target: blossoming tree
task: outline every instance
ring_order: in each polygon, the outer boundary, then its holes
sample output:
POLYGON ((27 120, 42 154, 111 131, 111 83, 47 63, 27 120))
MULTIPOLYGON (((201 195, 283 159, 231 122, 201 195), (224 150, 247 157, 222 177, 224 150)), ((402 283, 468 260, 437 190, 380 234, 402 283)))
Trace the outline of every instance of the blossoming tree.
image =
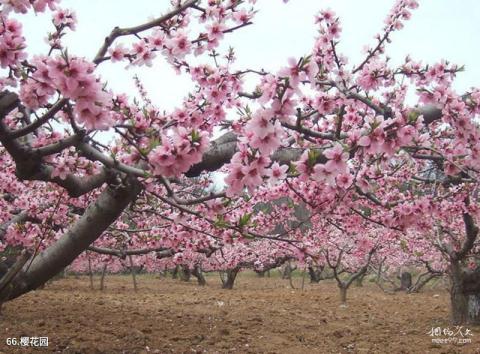
POLYGON ((477 176, 480 163, 479 127, 475 120, 480 110, 480 90, 456 93, 450 85, 461 68, 444 60, 431 66, 407 57, 399 67, 392 67, 384 52, 393 32, 401 29, 418 3, 414 0, 396 0, 383 29, 360 63, 351 63, 337 50, 341 31, 340 21, 331 10, 322 11, 314 18, 319 31, 309 54, 289 61, 279 72, 236 67, 233 48, 220 55, 215 51, 228 34, 253 23, 255 1, 174 0, 167 14, 130 28, 115 27, 107 37, 99 39, 99 51, 93 59, 68 51, 61 40, 66 32, 75 30, 75 12, 61 8, 57 0, 2 0, 1 4, 0 43, 0 103, 1 215, 0 242, 9 250, 24 249, 25 266, 0 282, 0 300, 13 299, 43 284, 87 249, 105 254, 127 255, 169 252, 169 257, 184 248, 207 254, 224 245, 264 239, 287 246, 300 262, 328 243, 328 230, 345 230, 350 235, 361 234, 370 228, 384 228, 389 237, 378 238, 379 242, 399 242, 400 234, 435 235, 434 243, 445 257, 452 282, 452 315, 455 323, 478 321, 480 314, 472 311, 479 304, 478 271, 466 267, 477 256, 477 176), (139 80, 139 100, 111 90, 97 72, 97 68, 117 61, 133 66, 151 66, 156 56, 161 56, 177 71, 189 76, 194 86, 179 107, 167 112, 150 100, 139 80), (278 221, 254 208, 259 202, 275 200, 284 196, 308 208, 308 218, 296 226, 286 225, 281 232, 269 233, 278 221), (18 17, 30 11, 52 17, 52 32, 48 33, 49 49, 48 53, 29 53, 18 17), (213 170, 225 173, 226 190, 217 193, 206 192, 213 170), (98 131, 107 131, 115 137, 109 145, 97 138, 98 131), (258 81, 253 93, 243 89, 247 76, 258 81), (417 103, 409 105, 405 95, 413 88, 417 93, 417 103), (319 234, 301 231, 300 224, 313 223, 319 234))

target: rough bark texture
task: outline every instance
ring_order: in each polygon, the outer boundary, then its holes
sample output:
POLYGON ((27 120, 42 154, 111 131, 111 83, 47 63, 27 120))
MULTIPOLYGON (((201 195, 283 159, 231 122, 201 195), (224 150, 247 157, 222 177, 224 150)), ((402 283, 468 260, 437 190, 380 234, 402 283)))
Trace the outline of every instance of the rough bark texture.
POLYGON ((363 285, 363 281, 365 277, 366 274, 364 274, 362 275, 355 280, 355 286, 358 287, 362 287, 363 285))
POLYGON ((442 274, 440 273, 434 273, 428 272, 420 275, 414 285, 407 290, 408 293, 417 293, 421 291, 421 289, 433 279, 442 276, 442 274))
POLYGON ((450 274, 451 286, 450 292, 451 302, 451 317, 452 323, 456 325, 465 324, 471 324, 476 325, 480 324, 480 272, 478 271, 472 272, 466 271, 462 267, 460 263, 456 262, 452 265, 450 274))
POLYGON ((3 257, 1 261, 0 262, 0 279, 5 275, 10 268, 10 267, 14 265, 16 260, 16 257, 12 256, 7 256, 9 257, 3 257))
POLYGON ((100 282, 100 290, 103 291, 105 287, 104 288, 104 283, 107 267, 107 263, 105 263, 102 269, 101 277, 100 282))
POLYGON ((17 258, 15 262, 7 271, 0 280, 0 290, 1 294, 0 299, 0 308, 3 301, 8 298, 8 296, 13 289, 10 283, 21 269, 28 260, 31 254, 24 249, 18 258, 17 258))
POLYGON ((319 283, 322 278, 321 279, 321 274, 323 270, 323 267, 317 267, 309 266, 308 269, 308 271, 310 279, 310 283, 319 283))
POLYGON ((284 271, 283 269, 282 279, 291 279, 292 273, 297 268, 296 266, 292 266, 290 261, 288 261, 285 266, 284 271))
POLYGON ((193 270, 192 273, 192 275, 196 277, 198 282, 198 285, 203 286, 207 285, 206 284, 206 280, 204 276, 200 266, 198 265, 196 265, 193 270))
POLYGON ((348 287, 346 286, 339 286, 340 296, 341 305, 346 305, 347 301, 347 291, 348 287))
POLYGON ((172 279, 178 279, 178 277, 180 266, 178 265, 176 265, 174 269, 172 271, 172 279))
POLYGON ((407 272, 402 272, 401 276, 400 277, 400 287, 395 290, 399 291, 408 291, 412 286, 412 278, 411 273, 407 272))
MULTIPOLYGON (((473 217, 468 213, 464 213, 463 218, 465 226, 465 239, 460 250, 450 254, 451 259, 450 272, 451 286, 450 290, 451 302, 451 316, 453 324, 459 325, 462 324, 480 324, 480 271, 476 270, 472 272, 467 270, 464 265, 465 259, 473 247, 477 238, 479 230, 474 221, 473 217)), ((464 204, 469 205, 469 200, 467 199, 464 204)))
POLYGON ((130 271, 131 272, 134 289, 135 293, 138 290, 137 285, 136 274, 136 270, 133 261, 131 254, 130 256, 129 254, 128 259, 129 259, 130 271))
POLYGON ((185 266, 181 266, 180 276, 181 280, 186 282, 190 281, 191 276, 191 272, 189 268, 185 266))
POLYGON ((94 289, 93 274, 91 264, 91 260, 89 256, 88 258, 88 272, 90 284, 90 289, 92 290, 94 289))
POLYGON ((239 267, 235 267, 237 268, 230 269, 226 271, 226 277, 225 281, 221 280, 223 281, 222 288, 225 289, 233 289, 234 283, 237 275, 240 269, 239 267))
POLYGON ((79 220, 73 224, 69 231, 65 234, 57 241, 26 264, 24 268, 11 282, 12 289, 8 297, 8 301, 36 288, 54 276, 65 267, 67 266, 94 241, 120 216, 123 211, 136 197, 140 190, 137 184, 133 183, 126 186, 120 186, 116 188, 108 187, 100 194, 96 201, 91 204, 79 220))

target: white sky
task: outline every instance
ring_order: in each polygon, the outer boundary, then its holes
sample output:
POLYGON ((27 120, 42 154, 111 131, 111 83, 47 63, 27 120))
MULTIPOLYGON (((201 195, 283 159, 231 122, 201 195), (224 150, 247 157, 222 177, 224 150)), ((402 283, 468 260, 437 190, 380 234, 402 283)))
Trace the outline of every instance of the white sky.
MULTIPOLYGON (((239 68, 267 69, 274 72, 287 62, 288 57, 297 57, 310 53, 316 32, 313 16, 321 9, 331 8, 340 16, 343 29, 340 51, 349 57, 351 65, 362 61, 362 49, 365 44, 374 44, 373 36, 382 29, 385 18, 394 1, 390 0, 292 0, 286 5, 280 0, 259 0, 257 6, 260 11, 256 16, 254 25, 244 28, 226 37, 225 44, 234 47, 238 58, 237 64, 239 68)), ((472 86, 480 85, 480 74, 478 36, 480 32, 480 0, 421 0, 419 8, 413 12, 413 16, 402 31, 395 33, 387 51, 393 62, 399 64, 408 53, 414 58, 433 63, 443 58, 456 63, 465 65, 466 71, 459 76, 455 86, 461 92, 472 86)), ((78 19, 77 30, 65 38, 70 53, 93 58, 103 39, 114 26, 126 27, 136 25, 153 16, 157 17, 167 9, 170 2, 166 0, 115 0, 67 0, 62 2, 62 7, 75 9, 78 19)), ((131 79, 136 72, 141 78, 155 104, 161 108, 169 110, 179 104, 191 86, 186 77, 176 75, 162 59, 157 59, 153 68, 124 70, 125 64, 103 64, 100 69, 102 76, 116 92, 136 92, 131 79)), ((45 53, 44 37, 47 30, 51 30, 50 17, 42 15, 37 16, 31 15, 22 20, 31 53, 45 53)))
MULTIPOLYGON (((310 53, 317 30, 314 23, 314 16, 320 9, 331 8, 340 16, 343 30, 339 50, 350 59, 350 64, 357 64, 362 61, 362 49, 366 44, 374 45, 373 36, 383 28, 383 23, 394 1, 388 0, 292 0, 286 5, 280 0, 259 0, 256 6, 259 11, 254 20, 254 24, 226 36, 223 48, 235 47, 238 68, 263 69, 274 72, 287 63, 289 57, 299 57, 310 53)), ((392 36, 393 42, 387 46, 387 52, 393 63, 400 63, 408 53, 413 59, 433 63, 443 59, 465 66, 466 71, 460 74, 454 87, 461 92, 480 84, 479 46, 478 39, 480 32, 480 0, 420 0, 420 7, 414 11, 412 19, 406 22, 405 28, 392 36)), ((76 31, 68 34, 64 41, 72 54, 93 58, 106 35, 116 26, 128 27, 140 24, 153 16, 157 17, 165 12, 171 2, 167 0, 64 0, 61 7, 74 9, 77 13, 78 23, 76 31)), ((124 70, 125 64, 119 63, 113 65, 106 63, 101 65, 99 72, 114 91, 137 94, 132 78, 136 73, 140 77, 155 105, 168 111, 179 105, 192 87, 187 77, 178 75, 159 57, 152 68, 124 70)), ((47 30, 52 30, 49 16, 36 16, 32 14, 22 20, 27 40, 30 46, 30 53, 45 54, 47 49, 44 39, 47 30)), ((215 175, 216 187, 223 185, 220 177, 215 175)))

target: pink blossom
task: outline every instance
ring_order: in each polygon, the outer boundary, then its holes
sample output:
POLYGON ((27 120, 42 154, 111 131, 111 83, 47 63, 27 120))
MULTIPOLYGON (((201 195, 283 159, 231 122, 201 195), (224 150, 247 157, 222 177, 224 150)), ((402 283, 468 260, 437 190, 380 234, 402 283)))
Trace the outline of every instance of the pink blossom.
POLYGON ((349 156, 347 152, 344 152, 343 148, 340 144, 336 143, 332 148, 326 149, 323 153, 325 157, 330 160, 325 164, 327 170, 336 174, 345 173, 348 167, 346 162, 349 156))
POLYGON ((353 180, 353 176, 349 173, 344 173, 346 174, 341 174, 336 176, 336 183, 339 188, 345 189, 349 188, 352 184, 353 180))
POLYGON ((111 59, 109 59, 113 62, 117 62, 123 60, 126 54, 127 54, 127 50, 124 48, 123 44, 119 44, 113 48, 110 48, 109 51, 111 59))
POLYGON ((332 187, 335 183, 335 173, 327 169, 325 165, 319 165, 321 164, 314 166, 313 170, 314 172, 312 176, 314 180, 319 182, 323 182, 332 187))
POLYGON ((279 166, 278 162, 274 162, 266 174, 269 178, 269 184, 272 186, 276 185, 279 181, 281 181, 285 179, 287 175, 288 167, 289 166, 285 165, 279 166))

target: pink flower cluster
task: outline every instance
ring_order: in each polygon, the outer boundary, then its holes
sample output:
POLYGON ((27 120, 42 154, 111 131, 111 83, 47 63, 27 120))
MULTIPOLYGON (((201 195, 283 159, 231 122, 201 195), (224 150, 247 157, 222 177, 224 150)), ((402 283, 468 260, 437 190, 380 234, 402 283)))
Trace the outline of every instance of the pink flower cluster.
POLYGON ((341 32, 340 22, 338 18, 332 10, 328 9, 320 12, 316 17, 316 22, 319 26, 319 35, 315 42, 313 50, 313 61, 319 64, 326 71, 331 71, 335 65, 335 56, 334 49, 332 45, 333 41, 337 40, 341 32))
POLYGON ((22 101, 29 107, 34 109, 38 108, 47 103, 52 96, 57 91, 65 97, 75 101, 74 113, 77 121, 84 124, 87 129, 105 129, 111 126, 112 122, 112 117, 110 111, 112 104, 112 98, 111 94, 104 91, 102 83, 93 75, 94 65, 81 58, 73 57, 66 58, 62 57, 51 58, 49 57, 36 57, 32 61, 36 69, 29 78, 22 83, 20 94, 22 101))
POLYGON ((0 16, 0 67, 5 68, 18 65, 20 61, 26 58, 26 53, 23 51, 25 47, 25 40, 21 33, 22 25, 17 20, 0 16))
POLYGON ((44 12, 48 5, 51 11, 55 9, 55 4, 59 0, 6 0, 2 1, 3 7, 1 11, 7 13, 13 10, 14 12, 21 13, 26 13, 32 6, 35 12, 44 12))
POLYGON ((177 176, 187 171, 192 165, 201 161, 203 154, 208 147, 208 138, 206 133, 193 130, 189 131, 182 127, 178 127, 173 130, 171 137, 164 134, 161 137, 161 144, 152 150, 149 155, 149 161, 154 168, 153 173, 156 175, 161 175, 165 177, 170 177, 177 176))
POLYGON ((71 29, 71 30, 75 30, 75 26, 77 21, 75 12, 71 10, 67 9, 57 9, 54 14, 53 18, 53 22, 56 27, 58 28, 63 27, 67 27, 71 29))
POLYGON ((272 111, 267 109, 261 109, 256 112, 247 124, 245 128, 247 139, 251 147, 259 150, 262 155, 269 155, 279 147, 285 134, 280 122, 276 119, 273 123, 272 118, 274 115, 272 111))
POLYGON ((251 151, 244 143, 240 142, 238 145, 240 151, 234 154, 229 165, 227 167, 230 173, 226 176, 225 181, 228 186, 226 192, 227 196, 240 195, 244 188, 247 187, 252 194, 254 189, 262 183, 262 177, 267 175, 267 168, 270 163, 270 159, 261 155, 258 151, 256 152, 251 151))

